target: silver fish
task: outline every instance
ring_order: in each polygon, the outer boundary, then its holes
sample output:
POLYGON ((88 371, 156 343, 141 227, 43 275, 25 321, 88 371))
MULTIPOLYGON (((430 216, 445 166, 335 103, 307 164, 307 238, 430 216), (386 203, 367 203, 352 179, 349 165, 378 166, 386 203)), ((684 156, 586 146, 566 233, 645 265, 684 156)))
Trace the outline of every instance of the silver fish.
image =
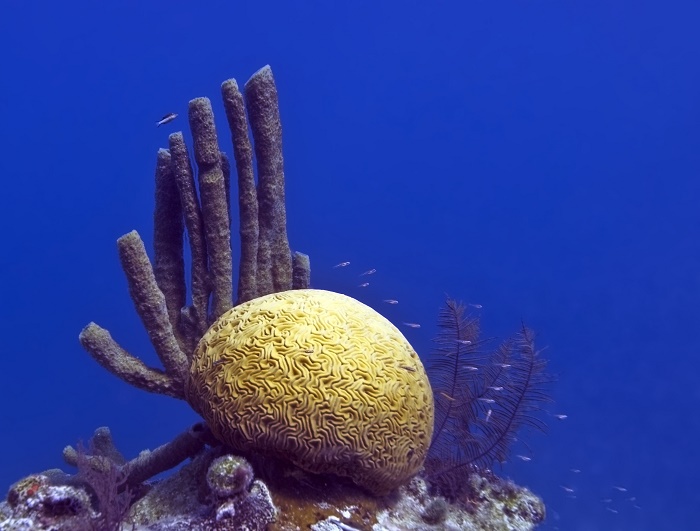
POLYGON ((162 125, 166 124, 174 120, 178 115, 175 113, 169 113, 164 116, 158 121, 157 120, 156 124, 158 127, 162 125))

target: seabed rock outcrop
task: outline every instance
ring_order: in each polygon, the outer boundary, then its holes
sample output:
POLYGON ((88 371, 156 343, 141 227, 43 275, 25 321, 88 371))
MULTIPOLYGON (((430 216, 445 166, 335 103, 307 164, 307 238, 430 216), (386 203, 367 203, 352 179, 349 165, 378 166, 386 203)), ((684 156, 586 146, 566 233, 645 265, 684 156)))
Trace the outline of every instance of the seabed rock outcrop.
POLYGON ((250 466, 244 459, 228 454, 221 455, 222 448, 207 448, 167 478, 146 484, 138 498, 117 521, 102 520, 91 496, 90 487, 57 470, 29 476, 11 487, 6 501, 0 504, 0 531, 41 530, 47 531, 109 529, 164 531, 207 530, 264 531, 293 531, 309 529, 315 531, 527 531, 544 520, 545 510, 542 501, 528 490, 489 474, 473 473, 465 478, 469 485, 469 494, 461 499, 449 501, 439 495, 431 494, 427 482, 419 475, 390 495, 377 497, 347 482, 328 476, 317 476, 283 466, 277 469, 278 475, 267 483, 239 470, 250 466), (212 475, 227 483, 234 483, 244 476, 245 489, 212 489, 212 475))

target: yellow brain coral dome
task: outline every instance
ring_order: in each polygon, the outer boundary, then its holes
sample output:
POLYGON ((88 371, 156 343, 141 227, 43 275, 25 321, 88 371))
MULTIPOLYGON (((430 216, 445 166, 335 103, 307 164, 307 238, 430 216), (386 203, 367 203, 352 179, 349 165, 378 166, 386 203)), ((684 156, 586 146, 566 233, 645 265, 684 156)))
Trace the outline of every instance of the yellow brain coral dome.
POLYGON ((307 289, 282 292, 261 297, 235 307, 223 315, 204 335, 194 355, 186 392, 189 403, 206 419, 216 437, 236 449, 286 458, 307 471, 348 476, 356 483, 376 493, 386 493, 416 473, 422 465, 432 436, 434 408, 431 387, 419 357, 398 329, 373 309, 347 296, 327 291, 307 289))

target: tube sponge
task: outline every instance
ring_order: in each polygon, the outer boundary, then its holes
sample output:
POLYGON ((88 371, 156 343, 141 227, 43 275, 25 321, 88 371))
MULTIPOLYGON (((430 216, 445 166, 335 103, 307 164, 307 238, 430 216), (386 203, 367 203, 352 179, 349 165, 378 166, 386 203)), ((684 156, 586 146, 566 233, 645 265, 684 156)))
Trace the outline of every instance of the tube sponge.
POLYGON ((423 464, 432 435, 434 410, 432 390, 419 357, 398 329, 371 308, 347 296, 322 290, 302 289, 266 295, 237 306, 222 315, 205 334, 194 354, 186 389, 187 400, 202 415, 217 438, 234 449, 287 459, 304 470, 350 477, 357 484, 377 494, 387 493, 415 474, 423 464))

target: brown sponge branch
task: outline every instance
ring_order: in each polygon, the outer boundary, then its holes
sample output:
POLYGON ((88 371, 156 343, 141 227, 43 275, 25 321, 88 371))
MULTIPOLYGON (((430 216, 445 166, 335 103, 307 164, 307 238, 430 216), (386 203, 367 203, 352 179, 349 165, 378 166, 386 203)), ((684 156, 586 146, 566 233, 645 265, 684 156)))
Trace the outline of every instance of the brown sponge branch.
MULTIPOLYGON (((177 132, 169 135, 169 143, 173 174, 179 192, 180 200, 188 236, 191 259, 191 286, 192 306, 183 312, 183 327, 188 327, 192 331, 188 335, 194 344, 207 328, 207 318, 210 289, 208 281, 208 260, 204 232, 204 224, 197 194, 195 180, 192 165, 182 132, 177 132)), ((193 347, 191 343, 187 353, 191 353, 193 347)))
POLYGON ((235 78, 223 82, 221 89, 225 111, 232 137, 234 157, 238 180, 238 186, 240 226, 239 230, 241 247, 237 300, 237 304, 251 300, 259 295, 257 285, 257 264, 259 229, 258 215, 258 202, 253 165, 253 151, 248 132, 248 122, 246 117, 244 101, 235 78))
POLYGON ((168 150, 161 149, 158 151, 155 178, 154 241, 154 263, 153 268, 156 281, 165 298, 169 318, 181 348, 186 350, 186 341, 182 334, 179 326, 181 309, 186 305, 185 268, 184 264, 183 245, 184 231, 182 209, 179 194, 172 170, 171 156, 168 150))
POLYGON ((166 395, 180 399, 184 398, 183 387, 167 374, 158 369, 149 367, 138 358, 132 355, 124 349, 113 339, 108 331, 91 321, 80 333, 79 340, 84 349, 104 368, 124 381, 140 389, 150 392, 166 395))
POLYGON ((211 104, 208 98, 195 98, 189 102, 189 120, 194 142, 194 154, 198 169, 198 180, 205 236, 209 260, 209 269, 212 292, 211 312, 209 318, 210 323, 232 307, 233 294, 232 279, 232 260, 228 206, 223 172, 211 104))
POLYGON ((183 386, 187 364, 187 358, 178 345, 168 316, 165 297, 159 288, 142 240, 136 231, 131 231, 117 240, 120 259, 122 266, 127 278, 131 298, 148 334, 152 344, 168 375, 172 377, 178 385, 183 386))
POLYGON ((286 229, 285 185, 282 150, 282 134, 277 91, 270 66, 265 66, 253 75, 245 85, 245 98, 253 137, 258 173, 259 239, 257 276, 258 280, 258 296, 292 289, 292 259, 286 229))

